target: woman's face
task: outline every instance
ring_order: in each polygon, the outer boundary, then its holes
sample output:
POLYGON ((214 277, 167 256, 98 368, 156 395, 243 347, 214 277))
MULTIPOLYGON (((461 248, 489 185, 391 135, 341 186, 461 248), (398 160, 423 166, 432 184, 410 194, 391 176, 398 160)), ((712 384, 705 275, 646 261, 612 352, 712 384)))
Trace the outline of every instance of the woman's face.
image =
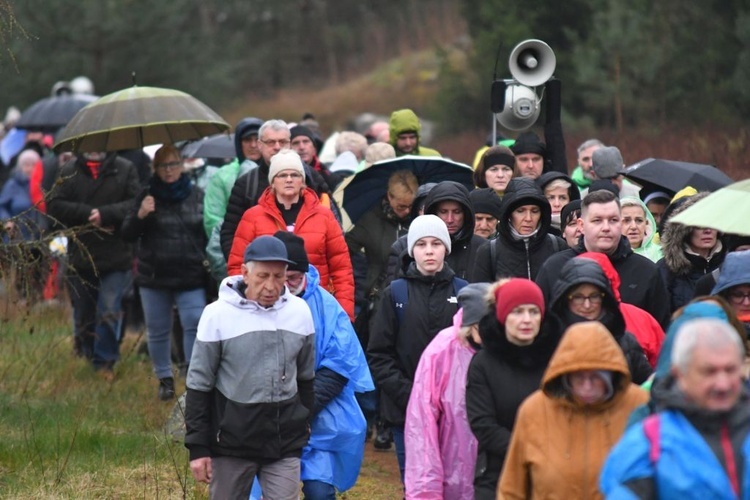
POLYGON ((183 163, 182 159, 175 155, 171 154, 165 157, 160 163, 155 165, 155 171, 160 180, 167 184, 175 182, 179 179, 183 172, 183 163))
POLYGON ((519 234, 524 236, 533 233, 538 227, 541 216, 541 208, 536 205, 522 205, 513 210, 511 214, 511 224, 513 227, 519 234))
POLYGON ((628 239, 632 248, 640 248, 645 237, 648 225, 648 221, 642 208, 638 206, 626 206, 622 208, 622 232, 628 239))
POLYGON ((603 293, 596 285, 585 283, 576 286, 568 292, 568 307, 571 312, 588 320, 595 321, 602 317, 602 307, 603 293))
POLYGON ((539 333, 542 317, 541 312, 538 306, 531 304, 526 304, 518 306, 511 311, 506 318, 505 323, 505 327, 506 337, 509 342, 516 345, 522 346, 531 344, 539 333))
POLYGON ((718 233, 716 230, 708 228, 693 228, 689 240, 688 244, 693 251, 698 254, 706 255, 716 246, 718 238, 718 233))
POLYGON ((513 173, 513 168, 505 165, 491 165, 485 172, 485 181, 488 187, 499 193, 503 193, 512 177, 513 173))
POLYGON ((607 385, 600 374, 593 370, 582 370, 567 374, 573 397, 584 404, 594 404, 603 401, 607 394, 607 385))
POLYGON ((578 244, 579 240, 582 233, 580 228, 577 222, 577 218, 573 217, 569 223, 563 228, 563 235, 569 247, 573 248, 578 244))
POLYGON ((747 316, 750 315, 750 284, 741 284, 731 288, 727 294, 727 297, 734 310, 736 315, 744 321, 747 316))
POLYGON ((560 187, 550 189, 545 189, 545 196, 550 203, 551 209, 553 215, 559 214, 563 207, 570 202, 570 197, 569 193, 567 189, 560 187))
POLYGON ((285 169, 287 170, 282 170, 273 178, 272 187, 277 197, 290 198, 294 198, 300 195, 304 182, 304 177, 297 170, 291 169, 285 169))

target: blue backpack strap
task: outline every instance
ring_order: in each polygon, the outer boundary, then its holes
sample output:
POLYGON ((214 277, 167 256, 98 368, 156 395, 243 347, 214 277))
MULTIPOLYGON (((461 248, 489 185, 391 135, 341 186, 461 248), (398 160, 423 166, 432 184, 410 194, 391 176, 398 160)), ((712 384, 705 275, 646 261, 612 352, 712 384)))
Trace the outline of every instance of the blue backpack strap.
POLYGON ((660 453, 660 419, 658 414, 653 414, 646 418, 643 423, 643 430, 646 437, 650 444, 649 455, 649 459, 652 464, 654 464, 658 461, 660 453))
POLYGON ((402 278, 392 281, 390 285, 391 289, 391 297, 393 307, 400 325, 403 320, 404 310, 408 301, 407 281, 402 278))
POLYGON ((459 291, 464 287, 468 285, 468 282, 465 280, 454 276, 453 279, 453 288, 454 296, 457 296, 459 291))

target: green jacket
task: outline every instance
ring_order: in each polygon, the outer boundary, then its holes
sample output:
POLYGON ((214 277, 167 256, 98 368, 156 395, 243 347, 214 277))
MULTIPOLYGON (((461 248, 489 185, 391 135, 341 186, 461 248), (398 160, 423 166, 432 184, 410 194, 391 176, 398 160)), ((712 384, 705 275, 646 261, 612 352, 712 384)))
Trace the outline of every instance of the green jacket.
POLYGON ((592 181, 591 179, 587 178, 584 174, 581 166, 576 166, 571 175, 571 178, 581 191, 587 188, 591 185, 592 181))
POLYGON ((405 154, 399 151, 396 145, 398 135, 407 132, 416 132, 418 141, 416 150, 410 154, 421 156, 441 156, 438 151, 421 145, 421 124, 419 119, 413 111, 409 109, 395 110, 391 115, 389 124, 390 142, 396 151, 396 156, 401 156, 405 154))
POLYGON ((224 218, 230 194, 236 180, 241 174, 250 170, 256 164, 250 160, 245 160, 241 165, 236 157, 233 161, 220 168, 211 178, 205 190, 203 221, 204 227, 207 237, 210 237, 214 227, 220 224, 224 218))
POLYGON ((647 206, 639 198, 631 197, 626 197, 621 200, 621 203, 627 201, 637 201, 644 211, 648 222, 648 225, 644 239, 639 248, 633 248, 634 252, 648 258, 653 262, 657 262, 663 257, 661 247, 656 238, 657 232, 656 230, 657 226, 654 218, 647 206))

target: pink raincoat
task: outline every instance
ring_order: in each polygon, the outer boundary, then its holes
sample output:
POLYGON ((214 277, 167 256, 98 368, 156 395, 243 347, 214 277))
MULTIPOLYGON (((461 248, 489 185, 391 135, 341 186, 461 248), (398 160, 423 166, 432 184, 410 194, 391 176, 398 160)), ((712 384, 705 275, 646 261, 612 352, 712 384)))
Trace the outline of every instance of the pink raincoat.
POLYGON ((405 431, 406 464, 405 477, 405 493, 407 499, 474 498, 473 484, 475 464, 477 456, 477 442, 469 426, 466 412, 465 395, 468 368, 475 351, 458 340, 457 335, 461 324, 462 312, 460 309, 453 317, 453 326, 440 331, 423 352, 417 368, 406 414, 405 431))

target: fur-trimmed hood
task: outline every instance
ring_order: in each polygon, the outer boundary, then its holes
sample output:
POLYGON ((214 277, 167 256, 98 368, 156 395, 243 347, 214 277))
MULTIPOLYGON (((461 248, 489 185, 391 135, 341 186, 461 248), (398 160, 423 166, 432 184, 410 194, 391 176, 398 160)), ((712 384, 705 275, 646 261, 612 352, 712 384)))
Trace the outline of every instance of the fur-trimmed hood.
POLYGON ((678 207, 673 210, 670 215, 670 219, 665 224, 663 234, 661 235, 662 251, 664 258, 664 262, 669 270, 676 275, 684 275, 689 273, 693 266, 693 264, 685 251, 685 245, 692 231, 693 227, 672 221, 673 217, 684 211, 709 195, 709 192, 700 192, 688 198, 678 207))

